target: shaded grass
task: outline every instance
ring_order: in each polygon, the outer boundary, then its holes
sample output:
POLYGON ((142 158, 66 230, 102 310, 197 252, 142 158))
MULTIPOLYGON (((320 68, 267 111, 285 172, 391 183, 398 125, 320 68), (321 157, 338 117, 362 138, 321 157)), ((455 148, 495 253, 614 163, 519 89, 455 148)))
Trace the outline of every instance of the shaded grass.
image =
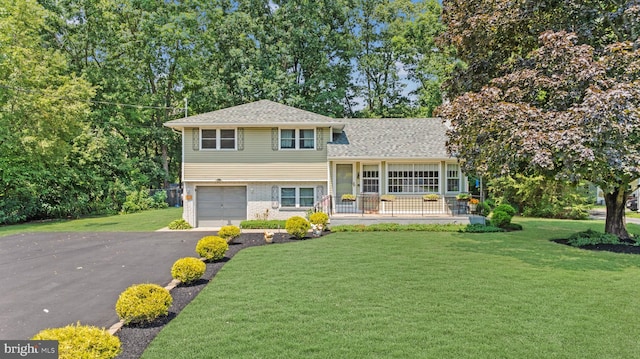
POLYGON ((130 214, 91 217, 87 218, 68 220, 55 220, 12 225, 0 226, 0 236, 31 232, 137 232, 154 231, 165 227, 172 221, 176 219, 181 218, 183 209, 174 207, 165 209, 151 210, 130 214))
MULTIPOLYGON (((588 228, 602 231, 602 221, 518 220, 525 231, 486 234, 405 232, 337 233, 318 239, 287 244, 249 248, 237 254, 189 306, 158 335, 142 358, 457 358, 605 358, 640 357, 640 344, 636 339, 640 323, 633 319, 638 310, 634 300, 640 295, 640 256, 586 251, 549 242, 588 228)), ((630 230, 637 232, 639 227, 630 224, 630 230)))

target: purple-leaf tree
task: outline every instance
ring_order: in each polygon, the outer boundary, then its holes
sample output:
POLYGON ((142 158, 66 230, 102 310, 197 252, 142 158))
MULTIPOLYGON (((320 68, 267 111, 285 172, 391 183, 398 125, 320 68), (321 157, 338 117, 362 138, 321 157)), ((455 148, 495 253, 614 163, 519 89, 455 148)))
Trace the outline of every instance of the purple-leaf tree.
POLYGON ((440 108, 440 116, 450 124, 448 150, 459 158, 465 171, 482 175, 541 174, 571 181, 586 180, 593 182, 603 190, 607 209, 605 231, 625 239, 629 238, 625 223, 625 204, 631 181, 640 177, 640 38, 634 42, 615 42, 598 51, 589 45, 578 45, 575 33, 547 31, 540 35, 540 47, 513 66, 511 71, 491 81, 479 91, 465 93, 440 108))

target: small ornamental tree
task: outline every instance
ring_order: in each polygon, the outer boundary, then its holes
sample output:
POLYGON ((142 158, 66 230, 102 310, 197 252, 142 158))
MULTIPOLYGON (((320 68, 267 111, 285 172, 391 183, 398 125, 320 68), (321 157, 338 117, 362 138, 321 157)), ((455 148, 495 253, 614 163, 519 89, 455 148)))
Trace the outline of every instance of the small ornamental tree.
POLYGON ((575 33, 547 31, 539 37, 541 46, 515 65, 513 71, 492 80, 478 92, 466 92, 441 108, 440 115, 450 124, 448 150, 458 158, 464 170, 470 173, 488 176, 497 176, 520 173, 525 174, 537 174, 575 182, 583 179, 591 181, 603 190, 607 209, 605 232, 629 239, 625 223, 625 205, 630 182, 640 176, 640 61, 640 41, 614 43, 598 51, 589 45, 579 45, 575 33))

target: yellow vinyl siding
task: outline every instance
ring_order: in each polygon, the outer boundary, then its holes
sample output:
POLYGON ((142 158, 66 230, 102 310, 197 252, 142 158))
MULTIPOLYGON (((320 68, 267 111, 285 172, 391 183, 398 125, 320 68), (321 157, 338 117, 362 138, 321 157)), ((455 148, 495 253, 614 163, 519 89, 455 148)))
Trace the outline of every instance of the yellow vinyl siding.
MULTIPOLYGON (((193 150, 199 147, 199 143, 192 143, 195 139, 199 139, 199 135, 194 139, 193 131, 199 129, 186 128, 184 146, 185 178, 194 176, 186 169, 193 164, 213 164, 217 163, 232 164, 271 164, 271 169, 274 170, 284 163, 300 164, 314 163, 326 165, 327 157, 327 142, 329 138, 329 128, 317 129, 317 131, 322 131, 322 136, 316 136, 324 139, 323 143, 316 143, 316 146, 320 145, 323 150, 281 150, 273 151, 272 146, 272 128, 243 128, 243 139, 239 139, 238 134, 236 146, 239 147, 241 141, 244 148, 243 150, 193 150)), ((251 169, 245 166, 244 170, 251 169)))
POLYGON ((306 162, 302 163, 282 162, 274 162, 270 163, 184 163, 184 181, 218 181, 222 182, 231 181, 327 181, 326 162, 306 162))

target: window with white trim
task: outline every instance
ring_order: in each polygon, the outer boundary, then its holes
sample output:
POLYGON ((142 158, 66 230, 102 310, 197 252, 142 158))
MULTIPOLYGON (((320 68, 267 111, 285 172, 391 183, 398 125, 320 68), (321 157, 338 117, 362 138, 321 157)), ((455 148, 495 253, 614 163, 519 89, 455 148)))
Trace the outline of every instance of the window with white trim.
POLYGON ((236 150, 236 129, 201 129, 201 135, 200 148, 203 150, 236 150))
POLYGON ((362 192, 367 193, 379 193, 379 170, 378 165, 363 165, 362 172, 362 192))
POLYGON ((315 149, 315 129, 280 129, 280 149, 315 149))
POLYGON ((387 172, 388 182, 388 193, 435 193, 439 192, 439 164, 389 164, 387 172))
POLYGON ((459 166, 456 164, 447 164, 446 168, 447 168, 447 185, 446 192, 460 192, 460 179, 459 166))
POLYGON ((280 190, 280 199, 281 207, 293 208, 308 207, 313 207, 315 199, 315 189, 312 187, 282 187, 280 190))

